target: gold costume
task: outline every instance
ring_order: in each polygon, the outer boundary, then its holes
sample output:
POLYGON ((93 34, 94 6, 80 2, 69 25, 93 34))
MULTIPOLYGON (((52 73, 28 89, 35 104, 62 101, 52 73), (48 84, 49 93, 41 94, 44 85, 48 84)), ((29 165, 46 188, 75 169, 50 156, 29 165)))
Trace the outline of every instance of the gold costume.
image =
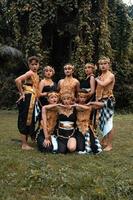
POLYGON ((61 96, 63 92, 64 94, 64 90, 65 91, 71 92, 75 97, 76 93, 76 86, 78 82, 78 80, 72 77, 70 78, 67 77, 63 79, 60 85, 60 92, 61 96))
MULTIPOLYGON (((112 82, 106 86, 102 86, 98 84, 97 83, 96 94, 96 100, 99 101, 106 98, 113 97, 114 96, 113 93, 114 82, 112 82)), ((102 81, 104 81, 111 75, 109 74, 113 74, 109 71, 103 76, 102 74, 99 79, 102 81)))
POLYGON ((53 133, 57 122, 58 112, 57 108, 53 108, 51 109, 47 109, 46 111, 47 125, 48 134, 50 137, 53 133))
POLYGON ((39 94, 38 90, 39 80, 39 76, 36 74, 34 74, 31 78, 24 82, 26 83, 23 85, 23 89, 25 94, 29 94, 30 92, 31 96, 28 112, 27 119, 26 125, 29 126, 30 126, 30 125, 32 121, 32 117, 35 104, 35 101, 39 94))
POLYGON ((88 110, 86 110, 79 108, 77 110, 77 119, 76 123, 79 130, 83 135, 87 132, 89 128, 92 123, 90 118, 92 111, 92 107, 89 107, 88 110))

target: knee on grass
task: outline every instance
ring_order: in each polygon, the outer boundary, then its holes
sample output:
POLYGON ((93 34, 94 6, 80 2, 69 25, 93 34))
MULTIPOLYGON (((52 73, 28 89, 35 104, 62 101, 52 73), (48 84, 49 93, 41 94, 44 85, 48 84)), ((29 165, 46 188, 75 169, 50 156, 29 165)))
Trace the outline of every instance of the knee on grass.
POLYGON ((68 140, 67 147, 70 152, 74 152, 76 149, 76 139, 75 138, 71 138, 68 140))

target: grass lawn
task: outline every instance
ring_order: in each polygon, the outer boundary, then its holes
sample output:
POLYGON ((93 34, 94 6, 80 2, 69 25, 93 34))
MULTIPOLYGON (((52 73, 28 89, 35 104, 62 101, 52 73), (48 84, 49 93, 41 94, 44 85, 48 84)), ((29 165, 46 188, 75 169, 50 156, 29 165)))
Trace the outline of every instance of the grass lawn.
POLYGON ((95 156, 93 155, 81 155, 73 154, 65 155, 43 154, 37 151, 36 148, 32 151, 22 151, 20 147, 20 143, 15 139, 19 139, 19 134, 17 128, 17 111, 0 111, 0 188, 0 200, 73 200, 133 200, 133 152, 132 154, 133 146, 133 115, 116 115, 114 119, 115 125, 114 149, 110 152, 105 152, 95 156))

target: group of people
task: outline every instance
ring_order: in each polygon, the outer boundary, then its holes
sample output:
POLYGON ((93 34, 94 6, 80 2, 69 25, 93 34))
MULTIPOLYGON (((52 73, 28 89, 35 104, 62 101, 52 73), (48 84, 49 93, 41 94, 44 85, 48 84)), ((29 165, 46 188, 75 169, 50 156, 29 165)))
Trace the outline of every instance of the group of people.
POLYGON ((112 149, 113 125, 113 118, 115 99, 114 100, 113 90, 115 82, 115 77, 110 68, 110 59, 107 57, 103 57, 99 59, 98 63, 101 73, 96 79, 94 74, 95 68, 94 63, 87 63, 83 69, 86 75, 86 79, 80 81, 73 77, 74 67, 72 64, 66 64, 64 67, 65 78, 61 79, 58 84, 53 81, 53 78, 55 71, 53 67, 49 66, 44 67, 44 78, 40 81, 37 73, 40 65, 38 57, 32 55, 28 60, 29 71, 15 79, 20 96, 17 102, 19 112, 18 117, 18 128, 21 135, 22 149, 27 150, 33 149, 28 143, 28 137, 30 137, 37 142, 38 151, 42 152, 61 153, 76 152, 83 154, 90 153, 97 154, 102 152, 102 150, 109 151, 112 149), (97 130, 98 126, 102 134, 101 142, 99 140, 97 130), (36 132, 36 123, 38 120, 38 127, 36 132))

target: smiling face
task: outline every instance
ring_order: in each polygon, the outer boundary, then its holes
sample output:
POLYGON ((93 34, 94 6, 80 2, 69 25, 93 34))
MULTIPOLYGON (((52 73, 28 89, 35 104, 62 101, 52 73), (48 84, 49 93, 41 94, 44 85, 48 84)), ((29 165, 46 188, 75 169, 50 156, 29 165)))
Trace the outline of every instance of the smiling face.
POLYGON ((33 60, 30 61, 29 66, 29 67, 32 71, 36 73, 38 71, 39 67, 39 62, 37 62, 37 61, 33 59, 33 60))

